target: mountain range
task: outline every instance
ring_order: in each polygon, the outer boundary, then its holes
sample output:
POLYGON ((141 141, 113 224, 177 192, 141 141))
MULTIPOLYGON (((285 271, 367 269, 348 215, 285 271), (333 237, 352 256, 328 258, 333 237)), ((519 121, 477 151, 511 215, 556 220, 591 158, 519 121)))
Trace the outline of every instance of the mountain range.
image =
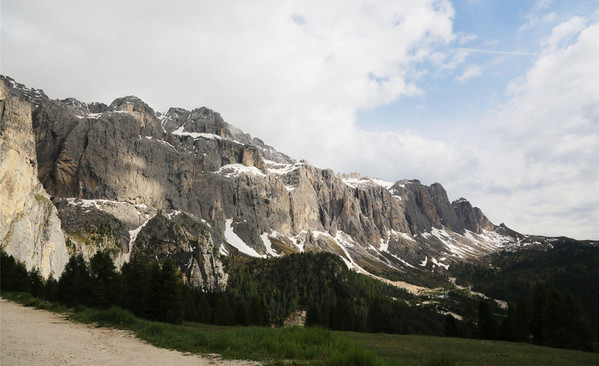
POLYGON ((81 102, 73 98, 53 100, 41 90, 27 87, 6 76, 0 76, 1 121, 0 126, 0 241, 5 251, 31 268, 39 268, 43 276, 59 277, 71 253, 81 253, 88 259, 100 250, 108 251, 118 267, 137 256, 160 262, 171 257, 187 284, 205 289, 224 289, 228 278, 223 258, 244 256, 268 258, 303 252, 328 252, 339 256, 350 269, 409 288, 401 279, 410 274, 447 271, 453 264, 475 262, 492 253, 550 247, 560 239, 520 234, 501 224, 494 224, 465 198, 450 202, 444 188, 438 182, 428 186, 415 179, 388 182, 354 173, 344 174, 316 167, 303 160, 297 161, 224 121, 220 114, 205 107, 190 110, 174 108, 158 113, 136 96, 117 98, 110 104, 81 102))

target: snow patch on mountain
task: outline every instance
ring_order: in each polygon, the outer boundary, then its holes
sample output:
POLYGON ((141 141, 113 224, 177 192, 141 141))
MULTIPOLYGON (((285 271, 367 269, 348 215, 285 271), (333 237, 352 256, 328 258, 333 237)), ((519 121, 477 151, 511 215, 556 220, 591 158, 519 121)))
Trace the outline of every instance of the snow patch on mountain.
POLYGON ((335 237, 331 236, 328 232, 312 231, 313 237, 317 239, 321 236, 325 236, 337 244, 344 254, 339 256, 344 262, 348 268, 362 274, 371 275, 368 271, 365 270, 357 264, 351 256, 347 248, 354 248, 356 244, 354 240, 348 234, 338 231, 335 237))
POLYGON ((272 247, 272 244, 267 233, 263 233, 260 237, 266 249, 266 251, 270 256, 277 257, 280 255, 274 251, 272 247))
POLYGON ((181 214, 181 211, 177 210, 172 210, 172 211, 166 214, 166 216, 170 219, 168 220, 172 220, 174 216, 175 217, 181 214))
POLYGON ((380 179, 374 178, 367 178, 362 177, 358 178, 340 178, 347 186, 354 188, 358 188, 359 186, 366 185, 366 186, 371 185, 375 185, 380 186, 388 190, 395 184, 393 183, 384 181, 380 179))
POLYGON ((406 233, 396 231, 396 230, 391 229, 390 232, 390 234, 397 238, 398 237, 400 237, 404 239, 409 241, 416 242, 416 241, 413 237, 406 233))
POLYGON ((389 244, 389 236, 386 240, 381 238, 380 241, 379 249, 377 250, 384 252, 388 252, 389 244))
POLYGON ((135 204, 127 202, 122 201, 118 201, 103 199, 84 199, 76 198, 70 197, 72 198, 66 198, 67 202, 70 206, 79 206, 83 208, 97 208, 95 209, 106 211, 104 207, 106 205, 113 205, 111 206, 120 205, 127 205, 137 208, 139 214, 141 214, 140 210, 146 210, 149 208, 144 204, 135 204))
POLYGON ((437 260, 433 257, 431 257, 432 262, 439 267, 442 267, 446 269, 447 270, 449 269, 449 265, 448 264, 444 264, 437 260))
POLYGON ((188 136, 194 138, 200 138, 218 140, 222 140, 222 137, 218 135, 210 133, 186 132, 184 128, 185 124, 184 122, 179 128, 172 132, 173 135, 182 136, 188 136))
POLYGON ((266 165, 268 172, 272 174, 285 175, 289 173, 299 169, 303 164, 303 163, 288 164, 280 163, 270 160, 265 159, 263 160, 266 165))
POLYGON ((132 251, 133 246, 137 237, 139 233, 146 225, 150 220, 149 217, 144 223, 135 229, 129 231, 130 240, 128 246, 128 252, 124 254, 123 263, 128 263, 130 260, 130 258, 132 251))
POLYGON ((244 166, 246 165, 235 163, 237 164, 228 164, 221 167, 216 173, 223 176, 227 178, 238 177, 244 174, 253 175, 262 177, 266 177, 264 173, 254 166, 244 166))
POLYGON ((258 254, 256 250, 246 244, 234 231, 232 225, 233 219, 227 219, 226 221, 225 234, 224 232, 226 242, 237 249, 241 252, 247 255, 254 257, 265 257, 265 256, 258 254))
POLYGON ((413 269, 417 268, 411 264, 398 256, 388 251, 387 254, 391 256, 402 263, 403 264, 411 268, 415 268, 413 269))

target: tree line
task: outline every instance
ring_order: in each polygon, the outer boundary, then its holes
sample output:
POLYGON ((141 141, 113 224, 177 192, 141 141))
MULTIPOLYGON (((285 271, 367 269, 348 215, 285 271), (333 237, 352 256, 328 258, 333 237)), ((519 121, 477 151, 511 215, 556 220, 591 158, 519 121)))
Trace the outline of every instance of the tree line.
POLYGON ((461 299, 463 307, 463 320, 440 314, 434 306, 425 305, 415 306, 417 298, 405 291, 349 270, 337 256, 325 253, 310 253, 291 255, 269 260, 250 258, 228 258, 226 265, 230 276, 226 291, 205 291, 185 285, 175 265, 169 258, 161 264, 134 258, 118 272, 108 252, 98 252, 87 263, 80 254, 71 256, 59 280, 51 277, 44 281, 37 269, 27 271, 25 266, 1 250, 1 265, 0 288, 4 291, 31 292, 34 296, 73 307, 81 305, 100 308, 116 306, 126 309, 141 318, 180 324, 183 320, 222 325, 239 325, 280 326, 293 311, 306 310, 306 326, 317 326, 335 330, 482 338, 534 343, 556 347, 593 350, 593 334, 571 297, 539 284, 529 302, 522 299, 509 305, 508 311, 503 314, 493 301, 481 300, 477 309, 473 309, 474 299, 461 299))
POLYGON ((50 277, 45 281, 36 268, 28 272, 24 265, 2 251, 1 256, 1 290, 31 292, 34 296, 73 307, 81 305, 99 308, 117 306, 128 310, 139 317, 151 320, 179 323, 184 320, 223 325, 282 326, 288 315, 297 310, 307 310, 306 325, 341 330, 443 335, 443 317, 432 309, 412 307, 404 300, 413 297, 404 291, 348 270, 336 256, 329 254, 311 254, 293 255, 267 261, 243 258, 239 259, 228 258, 230 278, 226 291, 204 291, 184 285, 175 265, 169 258, 161 264, 134 258, 118 272, 108 252, 99 251, 87 263, 80 254, 71 256, 59 280, 50 277))

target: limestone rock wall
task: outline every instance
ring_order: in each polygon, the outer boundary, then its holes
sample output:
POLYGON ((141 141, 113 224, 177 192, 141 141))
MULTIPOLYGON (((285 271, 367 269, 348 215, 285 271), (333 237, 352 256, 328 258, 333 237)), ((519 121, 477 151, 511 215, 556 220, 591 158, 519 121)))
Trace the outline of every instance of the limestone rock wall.
POLYGON ((32 128, 31 111, 30 103, 18 96, 11 94, 5 82, 0 79, 0 240, 2 247, 7 253, 24 262, 28 269, 38 268, 45 279, 51 274, 56 278, 61 274, 68 260, 68 254, 56 209, 37 177, 37 162, 35 148, 35 140, 32 128))

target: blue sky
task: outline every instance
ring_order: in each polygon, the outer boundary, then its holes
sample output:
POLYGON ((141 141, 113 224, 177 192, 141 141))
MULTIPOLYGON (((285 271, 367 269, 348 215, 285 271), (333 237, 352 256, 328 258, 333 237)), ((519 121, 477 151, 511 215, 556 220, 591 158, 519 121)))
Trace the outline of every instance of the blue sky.
POLYGON ((406 128, 436 136, 454 131, 455 123, 480 120, 488 110, 508 99, 505 92, 509 83, 526 72, 536 60, 541 50, 540 40, 550 33, 553 26, 564 20, 578 15, 593 14, 597 8, 593 1, 506 1, 464 0, 452 2, 455 11, 454 24, 454 32, 472 40, 454 43, 441 48, 448 52, 462 49, 469 53, 461 65, 453 69, 439 70, 434 64, 417 65, 429 72, 416 81, 423 90, 422 94, 411 97, 399 98, 391 103, 374 108, 358 110, 357 122, 361 127, 382 129, 395 128, 406 128), (482 68, 481 74, 462 81, 457 79, 468 65, 476 65, 482 68), (523 26, 532 22, 529 26, 523 26))
POLYGON ((339 172, 354 172, 391 181, 416 178, 427 184, 442 182, 451 199, 466 197, 496 224, 503 222, 523 233, 599 239, 599 9, 596 1, 538 0, 348 0, 323 3, 315 0, 208 1, 82 1, 2 0, 1 72, 57 98, 75 97, 81 100, 107 102, 124 95, 136 95, 161 112, 172 106, 191 108, 206 106, 220 112, 227 121, 293 157, 339 172))

